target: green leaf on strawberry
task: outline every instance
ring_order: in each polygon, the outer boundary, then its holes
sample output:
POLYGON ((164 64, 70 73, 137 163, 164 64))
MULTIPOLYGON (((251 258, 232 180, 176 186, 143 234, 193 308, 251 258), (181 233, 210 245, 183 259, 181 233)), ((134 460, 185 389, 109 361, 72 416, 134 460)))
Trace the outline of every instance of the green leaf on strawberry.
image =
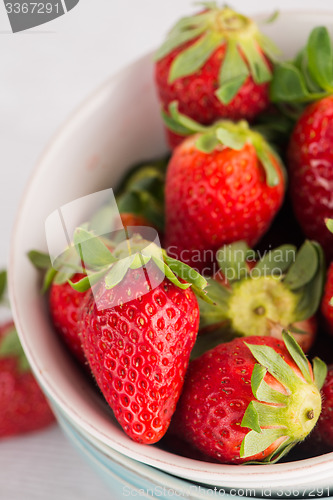
POLYGON ((232 122, 228 120, 221 120, 210 126, 205 126, 200 124, 178 111, 178 103, 175 101, 169 105, 169 113, 162 112, 162 116, 167 127, 175 133, 183 135, 198 134, 196 141, 196 147, 198 150, 208 154, 212 153, 215 149, 221 146, 225 146, 238 151, 242 150, 246 144, 252 144, 259 160, 265 171, 267 185, 273 187, 279 184, 280 180, 275 161, 282 165, 278 155, 261 134, 250 128, 248 123, 243 120, 237 123, 232 122))
MULTIPOLYGON (((69 281, 74 290, 83 292, 104 278, 106 289, 111 289, 121 283, 130 269, 144 268, 151 260, 168 280, 182 290, 192 287, 193 292, 204 301, 213 304, 213 302, 204 290, 208 283, 196 270, 181 262, 168 256, 165 250, 158 247, 155 243, 145 240, 137 234, 117 244, 111 253, 107 245, 98 237, 94 233, 83 228, 77 228, 74 234, 74 245, 78 254, 85 265, 87 276, 76 282, 69 281)), ((110 240, 109 247, 114 245, 110 240)))
POLYGON ((328 218, 324 220, 326 221, 325 222, 326 226, 331 233, 333 233, 333 219, 328 218))
POLYGON ((241 425, 252 430, 245 437, 241 446, 240 455, 243 459, 263 452, 282 438, 280 445, 265 461, 270 462, 280 457, 284 450, 289 451, 291 445, 303 440, 312 429, 319 417, 321 409, 321 397, 319 392, 327 372, 327 366, 319 359, 314 364, 314 377, 310 370, 308 361, 300 347, 290 334, 283 332, 283 340, 288 352, 304 378, 302 381, 293 368, 270 346, 246 344, 258 363, 253 369, 251 383, 253 394, 257 399, 250 402, 244 414, 241 425), (285 394, 279 391, 270 390, 268 398, 260 399, 261 394, 258 394, 258 389, 263 383, 267 372, 282 384, 285 394))
POLYGON ((7 285, 7 273, 5 270, 1 270, 3 271, 0 271, 0 303, 2 302, 6 291, 7 285))
POLYGON ((320 390, 321 390, 324 384, 327 374, 327 366, 320 358, 316 357, 313 360, 313 368, 314 380, 319 391, 320 390))
POLYGON ((303 346, 310 344, 309 335, 314 335, 311 319, 318 309, 323 291, 325 275, 325 264, 321 247, 315 242, 306 241, 298 252, 293 245, 283 245, 253 259, 255 255, 243 241, 222 247, 216 254, 220 269, 220 275, 208 280, 208 292, 214 303, 213 305, 199 301, 200 309, 200 333, 192 357, 197 356, 221 342, 236 336, 269 335, 281 337, 283 328, 288 328, 299 342, 304 342, 303 346))
POLYGON ((226 106, 234 97, 250 75, 256 84, 262 84, 268 82, 272 77, 272 72, 267 61, 276 59, 279 52, 273 42, 261 33, 253 21, 227 7, 220 8, 215 4, 210 3, 204 6, 205 11, 199 14, 183 18, 173 27, 164 43, 155 54, 155 60, 159 62, 176 49, 184 46, 183 50, 178 53, 171 65, 168 77, 169 85, 180 79, 187 77, 196 73, 203 67, 218 48, 225 45, 226 53, 219 70, 219 86, 215 93, 219 100, 226 106), (185 46, 188 42, 190 46, 185 46))
POLYGON ((44 274, 42 289, 42 293, 46 293, 49 289, 53 282, 60 285, 66 283, 75 273, 82 273, 82 265, 75 248, 72 246, 64 250, 62 254, 58 256, 52 261, 49 254, 34 250, 28 251, 28 257, 29 259, 36 269, 43 270, 44 274))
POLYGON ((306 45, 299 53, 296 58, 292 61, 277 63, 274 69, 273 78, 270 85, 270 96, 272 101, 280 105, 286 114, 297 116, 304 108, 307 103, 324 98, 333 93, 333 57, 332 42, 327 28, 322 26, 313 28, 309 36, 306 45))
POLYGON ((9 332, 1 339, 0 346, 0 358, 6 358, 13 357, 18 360, 18 367, 20 372, 30 371, 30 366, 26 357, 18 336, 15 326, 13 326, 9 332))

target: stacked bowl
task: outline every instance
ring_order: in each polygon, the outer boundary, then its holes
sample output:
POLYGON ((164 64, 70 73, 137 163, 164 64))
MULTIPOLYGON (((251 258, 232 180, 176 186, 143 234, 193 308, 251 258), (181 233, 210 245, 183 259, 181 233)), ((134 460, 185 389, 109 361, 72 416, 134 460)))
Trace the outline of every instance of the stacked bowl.
MULTIPOLYGON (((121 429, 95 387, 81 372, 55 334, 50 323, 46 303, 40 292, 40 283, 37 274, 27 258, 27 252, 32 249, 47 250, 45 235, 45 221, 50 214, 69 202, 103 189, 116 187, 126 171, 132 164, 162 156, 167 151, 157 98, 154 87, 152 56, 148 55, 139 60, 108 81, 77 110, 55 137, 39 161, 20 206, 12 241, 10 269, 10 293, 15 319, 22 343, 35 374, 49 399, 63 429, 73 443, 110 484, 114 498, 136 495, 147 497, 173 498, 180 497, 198 499, 211 497, 212 493, 234 498, 248 496, 253 497, 329 497, 329 488, 333 486, 333 453, 309 459, 264 466, 249 465, 245 466, 214 464, 182 457, 166 451, 156 445, 141 445, 130 440, 121 429)), ((285 57, 293 56, 304 44, 312 28, 323 24, 333 31, 333 13, 281 13, 276 22, 262 28, 281 48, 285 57)))

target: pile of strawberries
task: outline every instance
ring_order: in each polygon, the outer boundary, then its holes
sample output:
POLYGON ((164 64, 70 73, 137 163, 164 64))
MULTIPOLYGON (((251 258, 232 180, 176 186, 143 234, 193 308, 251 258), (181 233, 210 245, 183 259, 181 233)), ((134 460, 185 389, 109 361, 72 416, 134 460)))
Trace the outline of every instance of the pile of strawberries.
POLYGON ((323 353, 326 362, 331 363, 333 324, 333 263, 326 272, 326 264, 333 256, 331 231, 333 212, 333 62, 332 43, 325 28, 315 28, 294 62, 277 62, 278 50, 251 20, 227 7, 219 8, 211 1, 202 11, 177 22, 156 54, 155 79, 170 148, 171 157, 135 167, 124 180, 116 196, 127 238, 102 236, 95 230, 97 220, 108 212, 102 211, 74 232, 73 243, 52 266, 49 257, 34 251, 29 254, 35 266, 45 270, 44 289, 48 291, 50 317, 56 331, 85 370, 91 373, 123 430, 136 442, 151 444, 160 442, 171 450, 174 443, 182 443, 205 460, 232 464, 274 462, 288 453, 294 445, 320 453, 333 449, 333 429, 330 416, 333 407, 332 372, 316 354, 323 353), (158 231, 164 250, 147 236, 146 225, 158 231), (311 365, 304 352, 315 356, 311 365))

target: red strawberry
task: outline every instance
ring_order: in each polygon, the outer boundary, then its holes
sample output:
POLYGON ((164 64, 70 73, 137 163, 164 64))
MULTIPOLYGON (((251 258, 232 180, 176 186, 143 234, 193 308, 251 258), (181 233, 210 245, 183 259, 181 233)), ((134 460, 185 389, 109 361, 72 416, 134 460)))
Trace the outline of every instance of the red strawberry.
MULTIPOLYGON (((59 335, 64 341, 69 349, 75 356, 81 364, 86 364, 86 360, 83 348, 79 323, 81 307, 84 300, 85 294, 77 291, 67 282, 59 284, 53 282, 50 289, 49 300, 49 308, 52 321, 59 335)), ((144 217, 130 213, 121 214, 122 223, 125 227, 138 226, 150 226, 150 224, 144 217)), ((81 273, 77 273, 70 279, 74 283, 82 279, 86 276, 81 273)))
MULTIPOLYGON (((171 30, 167 39, 156 54, 155 78, 160 100, 166 112, 171 101, 178 100, 181 112, 203 124, 210 124, 221 118, 236 120, 243 118, 251 120, 269 105, 268 82, 271 78, 271 61, 278 52, 272 41, 261 33, 253 21, 227 7, 219 8, 216 4, 207 6, 204 12, 180 20, 171 30)), ((182 138, 171 133, 168 138, 173 148, 182 138)))
POLYGON ((306 109, 299 119, 291 136, 288 153, 288 162, 290 181, 290 192, 295 214, 306 236, 320 242, 329 258, 333 258, 333 236, 325 226, 324 218, 333 217, 333 152, 332 148, 333 136, 333 95, 312 104, 306 109))
POLYGON ((297 252, 293 245, 283 245, 262 254, 253 252, 243 241, 221 247, 217 254, 217 258, 220 269, 213 279, 208 279, 210 295, 214 302, 213 306, 199 299, 200 313, 200 333, 191 357, 197 356, 211 348, 236 336, 269 336, 281 339, 283 329, 289 329, 304 351, 308 352, 314 342, 317 326, 315 315, 320 304, 325 276, 325 264, 321 246, 314 242, 306 241, 297 252))
POLYGON ((73 289, 68 282, 69 279, 76 282, 82 279, 85 275, 80 258, 74 248, 67 248, 65 252, 55 260, 52 266, 50 255, 33 250, 29 252, 28 256, 33 265, 38 269, 44 271, 43 290, 45 293, 50 288, 48 300, 49 311, 52 322, 58 334, 71 352, 82 365, 86 364, 79 328, 79 319, 80 309, 85 295, 73 289))
POLYGON ((314 361, 315 382, 310 364, 294 339, 285 332, 283 341, 271 338, 253 337, 246 339, 237 339, 225 344, 221 344, 190 363, 183 390, 173 421, 173 430, 184 439, 204 453, 223 463, 238 464, 251 461, 270 462, 282 457, 298 442, 302 441, 312 429, 317 421, 321 410, 320 388, 326 373, 326 365, 316 357, 314 361))
POLYGON ((294 62, 282 63, 276 66, 270 92, 272 101, 278 103, 280 108, 287 111, 287 115, 298 117, 290 139, 288 151, 288 164, 290 179, 290 195, 296 217, 303 231, 306 236, 319 242, 323 247, 326 254, 330 260, 333 256, 333 236, 325 226, 324 219, 333 216, 333 151, 332 147, 333 135, 333 97, 332 93, 333 85, 333 77, 332 41, 326 27, 315 27, 310 34, 306 45, 299 53, 294 62))
MULTIPOLYGON (((49 300, 49 309, 52 321, 59 335, 63 340, 69 349, 75 356, 81 364, 85 364, 86 360, 82 346, 82 342, 79 323, 80 315, 80 311, 84 298, 85 294, 74 290, 71 285, 67 282, 59 284, 53 282, 50 289, 49 300)), ((80 280, 86 275, 81 273, 77 273, 71 278, 74 283, 80 280)))
MULTIPOLYGON (((57 332, 72 353, 83 366, 87 363, 83 349, 79 322, 81 308, 86 294, 77 291, 68 283, 68 279, 75 283, 83 279, 86 275, 81 272, 77 272, 73 275, 72 269, 81 270, 82 266, 75 251, 68 249, 63 255, 62 260, 58 260, 56 264, 58 270, 51 267, 50 258, 45 254, 38 252, 30 252, 29 256, 36 267, 49 270, 51 276, 49 284, 47 272, 43 289, 47 289, 50 285, 49 300, 49 310, 52 322, 57 332), (69 259, 73 262, 70 266, 64 276, 62 273, 62 268, 69 259)), ((150 224, 144 217, 131 213, 125 213, 121 215, 122 222, 125 227, 136 226, 149 226, 150 224)), ((109 242, 108 250, 113 251, 113 244, 109 242)), ((95 222, 100 215, 96 214, 95 222)), ((101 212, 103 216, 103 208, 101 212)))
POLYGON ((333 367, 331 364, 328 368, 328 372, 321 391, 322 395, 322 411, 317 423, 313 431, 305 443, 306 447, 310 449, 318 454, 333 451, 333 424, 332 420, 333 404, 333 367))
MULTIPOLYGON (((165 434, 180 394, 191 351, 197 335, 199 320, 199 311, 197 301, 190 284, 197 290, 207 285, 206 281, 197 273, 181 263, 170 258, 154 244, 136 236, 119 244, 109 258, 109 268, 105 267, 88 277, 92 283, 102 275, 103 279, 94 284, 82 312, 82 334, 84 351, 92 372, 104 396, 124 430, 133 440, 143 443, 155 443, 165 434), (170 266, 184 279, 179 281, 170 266)), ((107 255, 101 246, 102 242, 93 236, 82 243, 89 245, 95 260, 102 257, 105 265, 107 255)), ((79 289, 86 288, 88 282, 84 279, 73 286, 79 289)), ((79 229, 77 234, 82 234, 85 230, 79 229)))
POLYGON ((17 335, 14 324, 11 322, 0 326, 0 437, 6 437, 22 433, 30 432, 44 428, 54 422, 54 416, 48 404, 29 367, 17 335))
POLYGON ((224 120, 209 128, 199 126, 171 108, 174 119, 194 130, 198 128, 202 131, 188 138, 174 150, 168 166, 165 191, 166 203, 166 216, 165 245, 171 255, 200 269, 213 264, 216 251, 224 244, 244 239, 252 247, 266 232, 283 201, 285 186, 282 163, 260 134, 250 130, 245 122, 233 123, 224 120))
POLYGON ((333 335, 333 306, 331 303, 333 296, 333 261, 329 267, 327 273, 325 286, 324 293, 321 304, 321 312, 324 319, 325 327, 326 331, 332 335, 333 335))

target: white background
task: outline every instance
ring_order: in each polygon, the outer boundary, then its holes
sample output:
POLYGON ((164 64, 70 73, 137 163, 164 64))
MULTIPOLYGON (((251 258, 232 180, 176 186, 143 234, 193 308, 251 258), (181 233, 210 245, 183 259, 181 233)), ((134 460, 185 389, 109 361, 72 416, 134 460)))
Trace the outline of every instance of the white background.
MULTIPOLYGON (((179 16, 193 12, 192 2, 188 0, 82 0, 72 11, 52 22, 22 33, 12 34, 3 4, 0 0, 0 217, 1 240, 0 251, 0 266, 6 266, 10 250, 10 237, 19 202, 28 179, 38 158, 49 139, 70 113, 86 96, 108 77, 139 56, 159 45, 168 29, 179 16)), ((113 498, 99 478, 82 460, 70 446, 56 426, 46 432, 0 442, 0 499, 5 500, 84 500, 113 498)), ((270 13, 277 9, 282 10, 308 9, 325 10, 332 9, 330 0, 295 0, 263 1, 235 0, 231 6, 245 13, 265 12, 270 13)), ((46 185, 45 190, 53 188, 46 185)))

